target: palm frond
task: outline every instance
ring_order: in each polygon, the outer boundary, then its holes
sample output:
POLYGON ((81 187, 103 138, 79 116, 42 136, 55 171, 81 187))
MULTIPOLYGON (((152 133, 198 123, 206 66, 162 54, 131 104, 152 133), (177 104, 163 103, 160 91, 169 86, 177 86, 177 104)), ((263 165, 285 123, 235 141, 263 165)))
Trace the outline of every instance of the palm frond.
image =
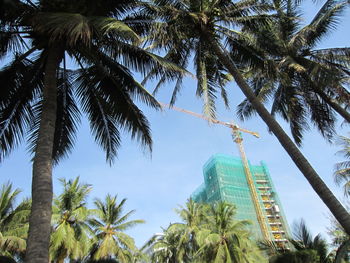
POLYGON ((341 145, 342 149, 336 153, 346 158, 346 160, 338 163, 335 166, 334 179, 335 181, 338 185, 343 184, 344 192, 345 196, 349 195, 350 185, 350 140, 349 138, 344 136, 340 136, 336 144, 341 145))
POLYGON ((297 42, 302 45, 306 45, 312 47, 319 41, 327 34, 329 33, 331 29, 335 29, 339 21, 339 17, 348 5, 349 4, 345 1, 340 2, 335 0, 327 0, 311 22, 310 24, 306 26, 298 32, 292 40, 291 43, 296 44, 297 42))
POLYGON ((2 92, 0 100, 0 143, 2 151, 0 153, 0 160, 10 153, 23 139, 27 131, 34 116, 31 110, 32 103, 37 97, 37 95, 42 86, 42 67, 40 59, 32 63, 27 61, 23 62, 18 62, 16 61, 11 65, 7 67, 0 72, 0 80, 7 88, 2 92))
POLYGON ((60 159, 68 154, 71 150, 75 139, 75 135, 77 130, 77 125, 80 121, 80 113, 78 109, 74 98, 73 93, 72 81, 70 76, 71 74, 63 69, 60 73, 60 75, 58 78, 58 83, 57 106, 58 104, 55 131, 53 151, 53 155, 52 158, 56 164, 60 159))
POLYGON ((104 88, 99 85, 102 84, 100 79, 96 79, 92 67, 90 70, 83 73, 77 80, 77 93, 82 105, 83 110, 88 116, 92 132, 95 137, 96 142, 102 146, 106 153, 106 159, 110 162, 116 157, 117 149, 120 145, 120 135, 114 115, 114 110, 111 105, 107 102, 104 94, 101 94, 100 88, 104 88))

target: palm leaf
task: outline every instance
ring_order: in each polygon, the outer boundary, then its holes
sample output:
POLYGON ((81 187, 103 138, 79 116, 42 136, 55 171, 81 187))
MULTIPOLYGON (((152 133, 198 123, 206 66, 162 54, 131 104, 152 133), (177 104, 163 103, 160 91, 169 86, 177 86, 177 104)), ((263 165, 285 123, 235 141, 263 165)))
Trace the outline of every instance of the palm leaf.
POLYGON ((42 68, 41 61, 37 60, 35 63, 27 62, 18 62, 16 61, 11 65, 0 72, 0 81, 5 84, 7 88, 2 94, 3 95, 0 100, 0 143, 2 151, 0 153, 0 160, 10 153, 12 149, 16 147, 21 141, 25 135, 28 128, 34 116, 31 110, 32 102, 37 98, 37 94, 41 88, 42 84, 42 68))

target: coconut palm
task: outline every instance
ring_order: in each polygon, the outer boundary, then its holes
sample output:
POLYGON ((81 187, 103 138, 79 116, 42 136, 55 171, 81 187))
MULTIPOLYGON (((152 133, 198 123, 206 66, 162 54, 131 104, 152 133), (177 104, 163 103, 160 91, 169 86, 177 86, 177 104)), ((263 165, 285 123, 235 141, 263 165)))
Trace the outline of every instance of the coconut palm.
POLYGON ((318 262, 322 263, 326 263, 329 262, 328 253, 328 245, 326 240, 319 234, 314 237, 312 237, 312 235, 303 220, 302 220, 297 224, 295 225, 294 229, 293 238, 291 242, 295 249, 300 251, 301 250, 308 249, 316 251, 318 256, 319 260, 318 262))
POLYGON ((92 259, 96 260, 103 259, 110 259, 114 258, 119 262, 131 262, 133 255, 138 252, 137 247, 135 246, 133 238, 123 232, 145 221, 141 220, 129 220, 130 216, 136 211, 132 210, 124 214, 123 212, 126 199, 122 199, 119 203, 116 196, 112 196, 108 194, 103 201, 97 198, 94 202, 96 209, 96 218, 90 220, 90 224, 94 229, 97 241, 93 246, 91 254, 92 259))
POLYGON ((79 177, 76 178, 69 180, 63 179, 59 179, 63 186, 63 192, 54 201, 52 221, 53 229, 51 236, 50 249, 50 257, 52 262, 63 263, 66 258, 75 259, 75 260, 83 258, 84 256, 88 254, 91 244, 92 231, 88 225, 88 221, 90 212, 86 205, 86 199, 89 193, 92 189, 90 185, 79 183, 79 177))
POLYGON ((196 237, 197 234, 202 227, 204 227, 205 214, 209 207, 206 205, 194 202, 191 198, 186 203, 185 207, 181 207, 175 210, 181 218, 183 223, 176 223, 171 225, 172 231, 177 232, 180 234, 179 238, 177 242, 177 259, 182 262, 193 262, 195 254, 199 247, 196 237))
POLYGON ((350 185, 350 138, 344 136, 340 136, 338 143, 343 148, 338 153, 344 156, 347 160, 336 164, 335 168, 336 170, 334 174, 335 182, 338 184, 344 184, 343 186, 344 190, 344 194, 347 196, 349 195, 350 185))
MULTIPOLYGON (((274 7, 277 11, 276 19, 250 32, 247 30, 236 39, 230 39, 232 54, 238 61, 247 66, 247 76, 258 97, 265 103, 272 104, 271 115, 279 114, 289 123, 295 141, 300 144, 302 139, 303 131, 309 128, 308 123, 313 123, 326 138, 331 138, 334 133, 334 125, 336 118, 334 111, 350 123, 350 113, 344 108, 349 106, 350 94, 344 85, 349 84, 350 48, 334 48, 318 49, 317 46, 335 27, 340 15, 346 7, 346 3, 339 1, 327 1, 315 16, 309 24, 302 26, 300 2, 279 0, 273 1, 274 7), (245 45, 250 53, 243 56, 237 52, 235 45, 245 45)), ((254 109, 249 101, 245 100, 239 107, 238 112, 243 119, 252 115, 254 109)))
POLYGON ((250 224, 248 221, 237 221, 234 219, 235 211, 234 205, 222 202, 211 205, 211 211, 209 216, 207 219, 208 222, 206 227, 199 231, 198 238, 198 244, 201 246, 197 252, 197 257, 199 258, 199 262, 232 262, 243 263, 264 262, 266 261, 260 252, 256 244, 250 240, 250 234, 246 227, 250 224))
MULTIPOLYGON (((206 94, 205 89, 209 89, 205 83, 209 82, 202 60, 199 59, 204 50, 208 53, 215 56, 215 61, 231 74, 239 87, 256 111, 279 141, 296 165, 306 178, 316 192, 348 233, 350 234, 350 216, 342 205, 336 198, 295 144, 265 107, 245 80, 241 72, 223 45, 231 38, 236 38, 240 28, 248 28, 252 31, 263 24, 268 22, 264 14, 256 13, 256 11, 267 9, 259 1, 249 0, 234 2, 227 0, 212 1, 208 0, 155 0, 145 5, 144 14, 154 17, 154 33, 150 35, 149 39, 152 43, 151 47, 158 48, 164 48, 166 52, 176 52, 177 60, 182 62, 181 66, 186 66, 186 61, 194 56, 196 61, 196 71, 203 94, 206 94)), ((239 51, 245 47, 235 46, 239 51)), ((329 0, 327 4, 333 4, 329 0)))
POLYGON ((2 185, 0 192, 0 255, 5 256, 19 256, 24 253, 26 246, 26 240, 28 225, 28 218, 30 210, 30 204, 29 200, 23 200, 20 204, 16 206, 16 199, 21 191, 18 189, 13 189, 11 182, 6 184, 2 185))
POLYGON ((285 250, 283 251, 279 250, 280 254, 274 257, 270 261, 273 263, 285 262, 296 263, 308 262, 313 263, 329 263, 333 262, 332 254, 328 253, 328 245, 325 239, 319 234, 313 237, 303 220, 300 220, 300 222, 294 225, 293 234, 293 238, 289 239, 292 246, 292 250, 285 250))
POLYGON ((152 252, 150 258, 152 263, 164 262, 169 263, 185 262, 189 262, 186 257, 187 254, 183 252, 184 246, 186 246, 186 253, 189 246, 187 243, 183 243, 183 246, 179 249, 179 241, 181 238, 183 231, 184 233, 184 228, 179 224, 170 224, 168 228, 164 229, 162 233, 155 234, 147 243, 145 247, 152 252), (178 253, 180 250, 181 256, 178 253))
POLYGON ((29 134, 29 141, 34 154, 33 162, 32 209, 29 225, 27 256, 27 262, 48 262, 52 197, 52 166, 69 153, 73 146, 81 111, 85 113, 96 141, 106 153, 106 159, 111 163, 117 153, 121 141, 120 129, 130 132, 131 137, 150 149, 152 143, 148 121, 141 111, 134 103, 134 98, 154 108, 159 108, 158 102, 134 79, 131 69, 143 73, 149 68, 158 68, 158 74, 165 73, 165 67, 172 71, 178 68, 158 57, 143 50, 136 45, 140 40, 138 33, 143 34, 143 25, 128 16, 137 6, 139 0, 105 1, 97 1, 39 0, 34 2, 25 0, 0 0, 0 58, 8 57, 12 59, 10 63, 0 71, 0 80, 3 87, 0 92, 0 160, 6 156, 29 134), (66 65, 73 65, 74 70, 69 70, 66 65), (80 110, 76 101, 80 103, 80 110))
POLYGON ((330 225, 327 229, 327 233, 331 239, 331 243, 332 247, 334 247, 333 251, 334 259, 334 263, 346 263, 350 262, 350 253, 349 255, 350 247, 350 240, 348 235, 334 217, 331 216, 329 217, 330 221, 330 225))
POLYGON ((197 240, 197 233, 204 227, 205 221, 205 214, 210 206, 197 203, 190 199, 186 203, 184 207, 182 206, 175 210, 181 219, 181 222, 169 224, 171 225, 161 233, 155 234, 144 246, 142 250, 152 251, 151 256, 152 262, 195 262, 195 257, 194 256, 199 247, 197 240))

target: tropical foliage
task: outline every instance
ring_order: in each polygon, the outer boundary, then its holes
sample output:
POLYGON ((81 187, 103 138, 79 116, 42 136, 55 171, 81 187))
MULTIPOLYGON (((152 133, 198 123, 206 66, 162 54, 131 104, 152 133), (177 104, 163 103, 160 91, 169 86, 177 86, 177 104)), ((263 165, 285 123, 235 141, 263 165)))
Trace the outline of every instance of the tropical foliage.
POLYGON ((140 253, 134 243, 134 240, 128 235, 123 232, 138 224, 144 223, 144 220, 129 220, 130 216, 136 211, 134 210, 130 211, 123 215, 123 211, 126 199, 122 199, 118 204, 117 196, 107 195, 104 201, 97 199, 94 202, 96 209, 95 213, 96 217, 89 222, 95 231, 96 240, 91 253, 91 257, 96 260, 116 258, 119 262, 124 263, 131 262, 134 256, 140 253))
MULTIPOLYGON (((319 234, 313 237, 310 231, 303 220, 294 224, 293 234, 293 238, 290 238, 291 250, 277 250, 270 246, 270 249, 273 250, 275 255, 270 258, 270 263, 300 263, 304 262, 315 263, 346 263, 350 261, 348 256, 350 243, 347 235, 343 232, 343 238, 339 240, 339 233, 336 234, 337 238, 333 239, 333 250, 329 250, 330 247, 326 240, 319 234)), ((331 236, 334 237, 335 226, 339 232, 339 223, 332 226, 331 236)))
MULTIPOLYGON (((230 37, 236 33, 229 28, 250 27, 252 28, 267 19, 259 13, 268 10, 268 6, 263 4, 259 0, 234 2, 227 0, 214 1, 206 0, 173 1, 171 0, 166 1, 154 0, 146 4, 142 11, 144 15, 154 20, 153 29, 146 39, 152 49, 158 51, 166 52, 165 57, 183 67, 190 67, 194 66, 197 79, 197 87, 196 94, 203 99, 203 112, 209 117, 215 117, 215 102, 218 92, 222 97, 227 107, 228 105, 228 99, 226 93, 225 86, 232 78, 220 61, 217 55, 213 50, 211 42, 221 39, 225 42, 230 37)), ((175 86, 171 98, 170 105, 174 104, 177 97, 182 87, 183 76, 179 75, 175 75, 170 78, 163 74, 154 91, 157 92, 160 87, 168 81, 175 81, 175 86)))
POLYGON ((75 179, 66 181, 64 178, 60 180, 63 186, 63 193, 54 199, 53 214, 52 218, 53 232, 51 233, 50 250, 50 258, 58 263, 63 263, 66 258, 75 259, 80 259, 89 253, 91 245, 92 230, 88 224, 89 217, 91 213, 89 209, 86 206, 86 200, 89 193, 92 189, 90 185, 79 183, 79 176, 75 179))
POLYGON ((17 258, 23 256, 26 246, 26 241, 28 226, 28 218, 30 210, 30 204, 29 200, 23 200, 20 204, 16 205, 16 199, 21 191, 18 189, 13 189, 12 184, 8 183, 3 185, 2 186, 0 192, 0 255, 5 256, 12 256, 17 258))
POLYGON ((234 206, 225 202, 209 205, 199 204, 189 200, 184 208, 177 210, 184 222, 172 224, 162 233, 155 236, 149 242, 152 246, 153 253, 151 258, 153 262, 235 262, 239 263, 260 262, 266 261, 259 250, 256 244, 251 239, 251 235, 248 230, 249 222, 234 220, 235 210, 234 206))
MULTIPOLYGON (((136 246, 133 239, 124 232, 133 226, 145 222, 141 220, 129 220, 135 211, 123 212, 125 207, 126 199, 117 200, 117 196, 107 195, 103 200, 95 198, 94 209, 87 208, 88 198, 92 188, 89 184, 81 183, 78 177, 70 180, 60 179, 62 186, 62 193, 54 199, 54 212, 52 218, 52 230, 50 246, 50 262, 55 263, 65 262, 98 263, 144 263, 148 262, 161 263, 210 263, 214 262, 233 263, 262 263, 268 261, 267 254, 271 263, 348 263, 350 242, 346 234, 335 220, 330 231, 333 250, 329 251, 329 246, 320 235, 313 237, 303 221, 295 225, 289 249, 281 250, 274 246, 259 246, 249 232, 250 222, 235 220, 235 209, 234 205, 223 202, 211 204, 201 204, 190 200, 176 210, 182 222, 171 224, 161 233, 155 235, 139 250, 136 246)), ((1 246, 0 262, 22 262, 25 249, 25 235, 28 223, 29 207, 30 203, 27 199, 15 207, 15 199, 19 193, 19 189, 13 189, 11 184, 2 185, 0 204, 1 204, 1 246)))
MULTIPOLYGON (((80 178, 78 178, 68 180, 64 179, 60 179, 62 186, 62 193, 54 199, 52 220, 51 225, 52 230, 50 244, 50 262, 55 263, 61 263, 69 260, 72 262, 125 262, 129 263, 134 262, 141 262, 148 257, 138 249, 135 244, 133 238, 126 234, 125 231, 145 221, 141 220, 130 220, 135 211, 133 210, 126 213, 122 213, 125 207, 126 199, 123 199, 118 203, 116 196, 107 195, 104 201, 97 199, 94 201, 95 209, 89 209, 87 206, 89 195, 92 189, 90 185, 80 182, 80 178)), ((9 183, 3 185, 0 191, 0 263, 3 260, 14 260, 18 262, 23 262, 26 249, 26 242, 30 209, 30 201, 26 199, 16 206, 16 199, 21 191, 17 189, 13 189, 12 185, 9 183)))
MULTIPOLYGON (((277 0, 272 2, 276 15, 273 20, 251 31, 250 28, 245 28, 243 34, 238 35, 237 39, 230 39, 231 54, 242 66, 246 66, 246 76, 258 97, 262 102, 272 105, 271 110, 272 115, 278 114, 290 123, 291 131, 296 142, 300 145, 304 131, 310 128, 310 123, 314 124, 325 137, 330 138, 334 135, 334 125, 337 113, 348 122, 350 122, 350 114, 346 109, 349 105, 350 94, 346 87, 349 83, 348 78, 350 74, 350 48, 317 48, 320 42, 332 32, 348 4, 346 1, 326 1, 309 23, 304 25, 301 18, 301 1, 285 1, 277 0), (247 51, 242 54, 236 48, 237 44, 246 47, 247 51)), ((255 111, 250 101, 246 100, 238 106, 238 112, 242 119, 251 116, 255 111)))

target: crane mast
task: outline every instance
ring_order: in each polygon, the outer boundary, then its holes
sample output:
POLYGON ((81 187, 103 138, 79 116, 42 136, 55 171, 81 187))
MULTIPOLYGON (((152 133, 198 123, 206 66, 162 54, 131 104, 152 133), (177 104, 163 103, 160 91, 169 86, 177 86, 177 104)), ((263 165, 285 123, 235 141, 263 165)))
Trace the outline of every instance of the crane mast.
POLYGON ((241 132, 237 129, 232 129, 232 133, 234 142, 237 144, 242 162, 243 164, 244 170, 249 188, 250 192, 253 202, 257 217, 261 230, 263 237, 265 240, 269 240, 268 228, 267 228, 261 208, 259 204, 259 200, 253 179, 252 180, 252 175, 250 171, 249 164, 244 150, 243 143, 243 139, 241 135, 241 132))
POLYGON ((241 135, 241 131, 242 132, 248 133, 258 138, 259 138, 259 134, 239 127, 239 126, 233 123, 220 121, 215 119, 209 118, 201 114, 166 104, 160 103, 163 108, 168 108, 194 116, 208 121, 215 124, 219 124, 230 128, 232 132, 233 140, 237 145, 239 151, 247 181, 252 199, 256 213, 259 225, 264 239, 269 241, 269 232, 265 222, 262 210, 260 205, 259 200, 255 186, 250 170, 248 161, 244 150, 243 143, 243 139, 241 135))

